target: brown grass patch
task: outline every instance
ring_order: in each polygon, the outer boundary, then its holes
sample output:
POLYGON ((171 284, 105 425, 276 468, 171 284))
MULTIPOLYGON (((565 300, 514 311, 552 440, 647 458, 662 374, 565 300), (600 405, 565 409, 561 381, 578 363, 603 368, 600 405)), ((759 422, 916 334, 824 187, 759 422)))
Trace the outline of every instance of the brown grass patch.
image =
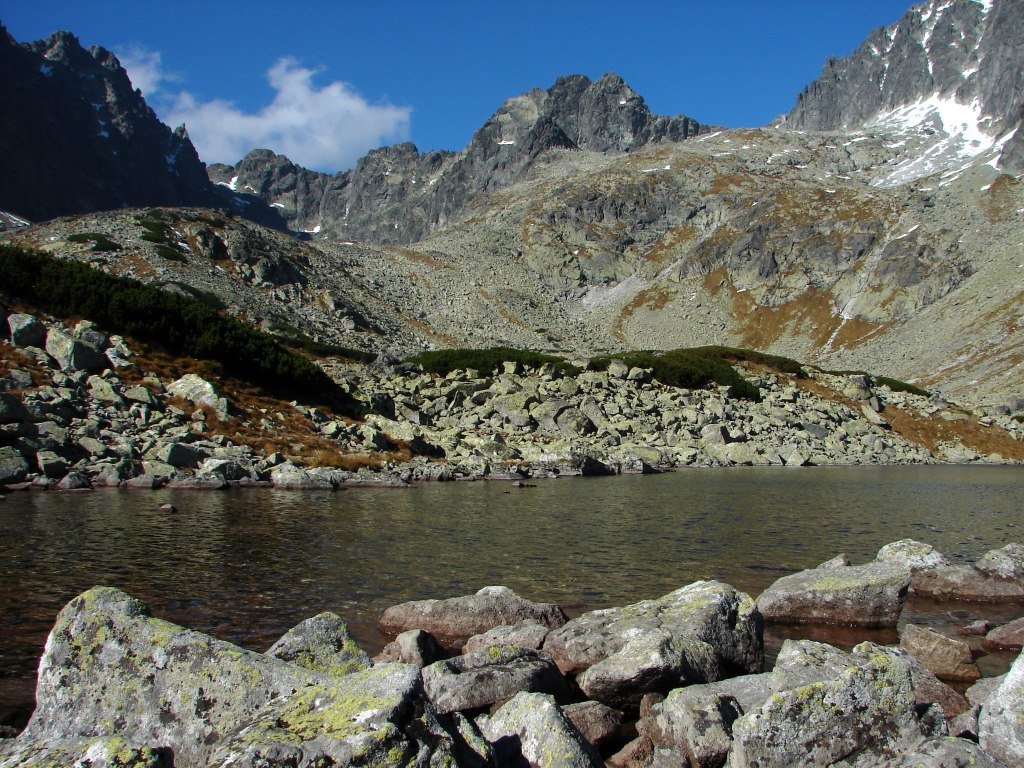
POLYGON ((623 330, 624 323, 638 311, 642 308, 652 312, 663 309, 675 297, 675 292, 670 290, 663 286, 652 286, 637 293, 622 309, 615 323, 614 333, 619 338, 625 341, 623 330))
POLYGON ((697 236, 696 228, 690 223, 682 226, 669 229, 641 256, 646 261, 653 264, 660 265, 669 261, 678 249, 685 244, 693 243, 697 236))
POLYGON ((970 415, 966 420, 948 421, 937 416, 926 417, 911 411, 895 408, 887 408, 883 415, 889 420, 894 432, 908 440, 924 446, 933 452, 940 442, 958 442, 980 454, 997 453, 1005 459, 1024 460, 1024 442, 1017 441, 1006 431, 997 427, 983 425, 970 415))
POLYGON ((982 202, 982 206, 989 221, 994 222, 1013 216, 1021 206, 1021 181, 1008 174, 1001 174, 992 184, 982 202))
POLYGON ((394 249, 392 253, 414 262, 428 266, 436 270, 448 269, 448 266, 432 255, 409 249, 394 249))

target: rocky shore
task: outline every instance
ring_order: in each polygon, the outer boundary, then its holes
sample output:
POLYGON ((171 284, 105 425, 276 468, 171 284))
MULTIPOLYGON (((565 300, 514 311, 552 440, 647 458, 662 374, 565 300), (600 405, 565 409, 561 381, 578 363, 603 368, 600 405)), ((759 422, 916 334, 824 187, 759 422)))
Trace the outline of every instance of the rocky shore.
POLYGON ((138 488, 224 488, 230 485, 328 489, 361 485, 404 485, 419 480, 504 479, 653 472, 671 468, 746 465, 901 464, 947 462, 1006 463, 1024 458, 1024 425, 1010 409, 973 411, 941 399, 891 389, 862 374, 836 375, 811 370, 806 380, 751 365, 740 370, 761 392, 761 402, 733 399, 724 387, 691 390, 661 385, 649 371, 612 362, 607 370, 565 374, 549 364, 533 370, 512 362, 495 372, 457 370, 441 377, 405 364, 354 365, 328 361, 325 367, 368 411, 359 421, 295 402, 245 401, 241 393, 221 392, 208 375, 155 373, 151 361, 134 353, 124 341, 83 320, 72 327, 20 312, 4 318, 10 341, 0 342, 0 487, 73 490, 115 486, 138 488))
POLYGON ((755 599, 719 581, 700 581, 631 605, 595 610, 570 619, 559 605, 533 602, 504 587, 485 587, 473 595, 408 602, 388 608, 380 620, 381 633, 393 639, 374 660, 359 648, 341 617, 325 612, 292 628, 264 653, 253 652, 151 616, 145 604, 112 587, 94 587, 66 605, 50 634, 39 668, 36 711, 20 736, 0 742, 0 767, 57 765, 106 766, 478 766, 748 768, 768 766, 902 766, 1010 768, 1024 762, 1024 654, 1004 676, 982 679, 974 659, 992 649, 1022 650, 1024 619, 997 627, 981 620, 947 633, 907 623, 896 647, 863 642, 848 650, 809 640, 786 640, 770 670, 766 670, 762 630, 767 622, 894 627, 909 592, 933 596, 935 583, 970 584, 955 596, 967 603, 997 602, 1024 606, 1024 546, 1015 543, 987 553, 974 564, 957 565, 927 544, 905 539, 883 547, 873 562, 851 566, 843 554, 810 570, 781 578, 755 599))

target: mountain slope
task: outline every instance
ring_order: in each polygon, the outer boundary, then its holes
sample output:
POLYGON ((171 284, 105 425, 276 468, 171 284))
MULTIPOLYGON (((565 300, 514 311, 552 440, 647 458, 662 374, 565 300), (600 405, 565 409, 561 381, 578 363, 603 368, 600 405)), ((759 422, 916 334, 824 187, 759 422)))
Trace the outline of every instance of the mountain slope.
MULTIPOLYGON (((950 163, 975 156, 997 145, 1002 151, 1000 165, 1008 171, 1022 171, 1024 136, 1017 131, 1024 116, 1024 62, 1019 53, 1024 45, 1024 5, 1017 0, 929 0, 913 7, 896 24, 874 31, 852 56, 827 62, 820 76, 801 93, 796 105, 783 121, 787 127, 804 130, 846 130, 860 128, 884 130, 930 129, 937 138, 925 151, 947 156, 950 163)), ((935 164, 923 170, 937 170, 935 164)))
POLYGON ((73 35, 61 31, 42 41, 21 46, 0 26, 0 101, 5 105, 0 118, 0 208, 31 220, 45 220, 54 216, 139 205, 216 205, 218 201, 194 148, 183 129, 172 131, 157 119, 114 56, 102 47, 84 49, 73 35))

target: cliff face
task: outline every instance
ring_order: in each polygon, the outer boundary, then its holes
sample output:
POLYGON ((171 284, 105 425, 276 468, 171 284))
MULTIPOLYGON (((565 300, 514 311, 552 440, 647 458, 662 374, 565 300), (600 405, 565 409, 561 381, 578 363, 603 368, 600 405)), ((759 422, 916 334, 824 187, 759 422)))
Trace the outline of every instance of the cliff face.
POLYGON ((282 156, 263 150, 255 150, 235 166, 211 166, 210 178, 244 196, 250 195, 275 208, 291 229, 346 240, 365 240, 388 245, 415 242, 460 214, 474 197, 510 187, 525 176, 552 152, 578 150, 606 153, 628 152, 654 143, 684 140, 707 130, 689 117, 665 117, 652 114, 641 97, 616 75, 608 74, 595 81, 580 75, 561 78, 548 90, 536 89, 509 100, 477 130, 462 153, 420 152, 410 143, 374 150, 360 160, 355 169, 332 176, 303 169, 282 156))
POLYGON ((132 84, 115 56, 101 47, 83 48, 75 36, 61 31, 42 41, 21 46, 0 27, 0 103, 5 104, 0 117, 0 207, 30 220, 40 220, 62 215, 140 205, 215 205, 218 201, 195 150, 183 128, 174 131, 161 123, 132 84))
POLYGON ((1004 138, 1001 166, 1007 170, 1022 168, 1024 136, 1007 136, 1020 125, 1024 112, 1024 62, 1019 53, 1024 42, 1024 5, 1017 0, 930 0, 915 6, 894 25, 874 31, 851 57, 828 60, 819 77, 800 94, 796 105, 783 121, 787 127, 806 130, 843 130, 896 123, 924 126, 937 120, 939 129, 950 135, 960 133, 967 152, 974 142, 991 145, 1004 138))

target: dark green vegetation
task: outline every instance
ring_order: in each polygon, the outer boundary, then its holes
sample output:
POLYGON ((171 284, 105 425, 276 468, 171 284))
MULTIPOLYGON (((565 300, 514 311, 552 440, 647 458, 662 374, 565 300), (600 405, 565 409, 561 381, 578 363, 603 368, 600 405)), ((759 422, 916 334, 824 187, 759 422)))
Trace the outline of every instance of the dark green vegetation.
POLYGON ((8 245, 0 245, 0 283, 12 297, 59 317, 85 316, 107 330, 158 346, 172 353, 217 363, 226 374, 257 385, 278 396, 301 399, 352 411, 352 399, 311 361, 285 348, 274 338, 197 300, 128 279, 107 274, 77 262, 65 261, 8 245))
POLYGON ((119 251, 121 247, 119 244, 109 238, 106 234, 90 232, 84 233, 77 233, 68 237, 68 241, 81 244, 91 243, 90 251, 99 252, 119 251))
POLYGON ((506 362, 518 363, 524 366, 536 368, 549 363, 565 374, 574 375, 581 370, 559 357, 535 352, 502 347, 483 349, 451 349, 426 351, 407 359, 406 362, 420 365, 425 372, 445 375, 457 369, 474 369, 488 374, 506 362))
POLYGON ((626 366, 651 369, 655 378, 663 384, 681 388, 694 389, 712 385, 727 386, 731 397, 756 401, 761 399, 758 388, 741 377, 734 367, 723 356, 724 347, 706 347, 689 349, 678 349, 661 352, 645 351, 629 352, 592 358, 588 366, 594 370, 605 370, 613 360, 621 360, 626 366))
POLYGON ((286 346, 294 349, 298 349, 319 357, 338 357, 353 361, 368 363, 376 359, 376 354, 339 345, 315 341, 293 326, 282 323, 275 323, 271 329, 280 342, 286 346))
POLYGON ((884 386, 895 392, 904 392, 923 397, 930 397, 932 393, 927 390, 910 383, 884 376, 872 374, 866 371, 858 370, 829 370, 819 369, 823 372, 832 375, 861 375, 867 377, 873 386, 884 386))

